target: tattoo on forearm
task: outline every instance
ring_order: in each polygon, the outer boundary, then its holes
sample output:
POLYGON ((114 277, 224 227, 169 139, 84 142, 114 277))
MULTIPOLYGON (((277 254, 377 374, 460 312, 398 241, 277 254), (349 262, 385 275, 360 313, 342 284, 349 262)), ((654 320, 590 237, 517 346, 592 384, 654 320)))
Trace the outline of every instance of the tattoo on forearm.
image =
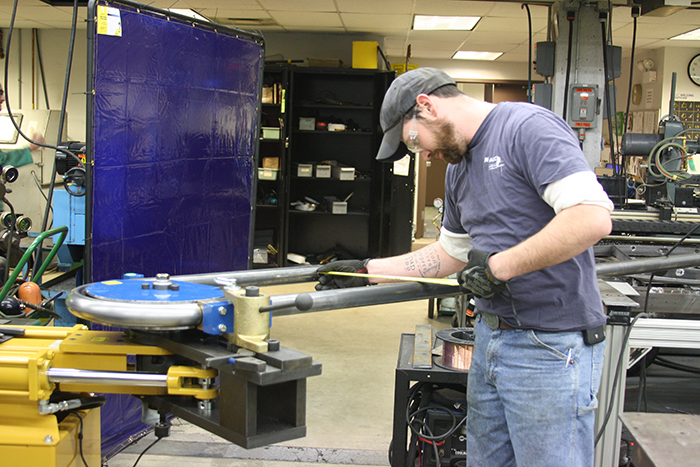
POLYGON ((415 254, 408 256, 405 261, 405 267, 407 271, 417 271, 423 277, 438 277, 440 272, 440 257, 435 251, 429 248, 423 248, 423 249, 416 251, 415 254))

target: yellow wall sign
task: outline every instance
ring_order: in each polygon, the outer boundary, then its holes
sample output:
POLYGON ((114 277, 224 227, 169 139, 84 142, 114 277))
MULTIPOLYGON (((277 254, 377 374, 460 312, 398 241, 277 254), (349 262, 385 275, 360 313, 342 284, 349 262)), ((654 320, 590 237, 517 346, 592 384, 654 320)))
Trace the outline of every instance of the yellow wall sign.
MULTIPOLYGON (((397 72, 397 76, 402 74, 407 71, 406 70, 406 64, 404 63, 397 63, 391 65, 392 70, 397 72)), ((408 70, 418 69, 418 65, 409 63, 408 66, 408 70)))
POLYGON ((122 34, 120 10, 116 8, 100 5, 97 9, 97 34, 116 36, 120 37, 122 34))

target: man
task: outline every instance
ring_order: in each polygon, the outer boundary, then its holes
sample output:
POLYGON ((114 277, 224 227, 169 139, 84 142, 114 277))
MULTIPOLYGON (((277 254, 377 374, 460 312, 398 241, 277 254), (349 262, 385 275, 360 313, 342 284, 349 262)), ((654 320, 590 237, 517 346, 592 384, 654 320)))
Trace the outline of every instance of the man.
MULTIPOLYGON (((476 294, 475 348, 468 378, 467 464, 476 467, 535 466, 539 467, 592 466, 594 454, 594 412, 603 362, 604 343, 583 338, 588 330, 600 328, 606 322, 597 285, 592 246, 611 231, 611 203, 588 164, 570 127, 561 119, 546 109, 527 103, 494 104, 478 101, 461 93, 448 75, 436 69, 422 68, 402 74, 392 84, 385 97, 380 116, 384 136, 377 159, 390 161, 406 153, 398 148, 402 140, 408 149, 426 159, 444 158, 447 162, 444 220, 439 241, 414 252, 396 257, 358 261, 337 261, 318 270, 351 270, 382 275, 443 277, 456 272, 463 292, 476 294)), ((320 275, 318 289, 363 285, 381 280, 320 275)))
MULTIPOLYGON (((17 167, 33 163, 33 159, 30 152, 40 148, 35 142, 42 144, 44 141, 43 135, 37 133, 28 136, 34 141, 30 142, 28 146, 21 147, 13 149, 0 150, 0 166, 5 166, 7 165, 17 167)), ((0 84, 0 111, 5 101, 5 96, 2 84, 0 84)))

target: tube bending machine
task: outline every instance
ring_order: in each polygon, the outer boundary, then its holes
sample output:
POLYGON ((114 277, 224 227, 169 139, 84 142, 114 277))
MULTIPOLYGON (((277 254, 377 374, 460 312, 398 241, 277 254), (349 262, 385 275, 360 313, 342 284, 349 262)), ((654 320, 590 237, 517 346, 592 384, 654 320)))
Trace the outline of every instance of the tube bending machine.
MULTIPOLYGON (((168 436, 168 412, 247 449, 305 436, 306 378, 321 374, 321 365, 307 355, 281 346, 279 341, 270 338, 271 312, 280 315, 400 302, 461 294, 455 285, 406 282, 370 287, 271 296, 262 292, 259 287, 315 281, 317 265, 285 268, 170 277, 162 273, 153 278, 131 278, 88 284, 72 290, 65 301, 70 312, 85 320, 122 328, 124 331, 94 331, 81 324, 70 328, 0 325, 0 456, 5 466, 59 466, 100 465, 100 398, 92 392, 132 394, 143 400, 143 421, 154 426, 157 437, 168 436)), ((686 254, 660 258, 614 262, 597 265, 599 278, 700 265, 700 254, 686 254)))
POLYGON ((69 328, 0 326, 0 457, 3 465, 44 466, 81 465, 79 455, 90 465, 100 465, 100 432, 99 399, 92 396, 93 392, 131 394, 141 397, 144 403, 144 421, 167 431, 165 413, 171 413, 241 446, 251 448, 305 436, 306 378, 321 374, 321 364, 313 361, 312 357, 283 347, 269 335, 271 314, 259 310, 270 305, 270 297, 255 286, 240 288, 231 283, 221 289, 217 286, 172 280, 167 274, 155 278, 118 280, 89 284, 73 290, 66 299, 69 310, 80 318, 125 328, 123 332, 90 330, 82 324, 69 328))

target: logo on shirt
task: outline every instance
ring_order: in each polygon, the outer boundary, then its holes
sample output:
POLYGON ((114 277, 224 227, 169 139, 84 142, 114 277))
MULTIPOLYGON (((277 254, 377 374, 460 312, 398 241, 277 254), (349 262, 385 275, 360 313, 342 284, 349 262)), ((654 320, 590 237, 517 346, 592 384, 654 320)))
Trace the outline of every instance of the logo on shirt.
POLYGON ((495 170, 504 167, 504 165, 500 157, 501 156, 492 156, 490 157, 485 157, 484 159, 484 163, 489 165, 488 166, 488 170, 495 170))

